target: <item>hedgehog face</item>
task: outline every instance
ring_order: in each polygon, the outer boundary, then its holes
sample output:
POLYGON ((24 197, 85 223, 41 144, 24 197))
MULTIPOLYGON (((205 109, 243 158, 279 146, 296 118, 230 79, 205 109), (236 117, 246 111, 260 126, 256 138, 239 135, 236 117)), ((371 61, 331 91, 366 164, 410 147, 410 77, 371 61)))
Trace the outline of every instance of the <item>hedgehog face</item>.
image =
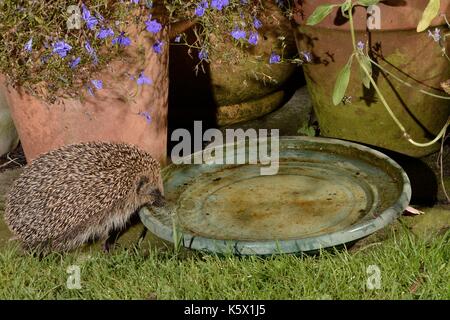
POLYGON ((160 176, 156 180, 156 183, 154 177, 153 179, 148 175, 142 175, 138 180, 136 188, 136 192, 139 197, 143 199, 143 202, 147 203, 153 206, 160 207, 165 206, 165 200, 163 194, 162 184, 162 180, 160 176))

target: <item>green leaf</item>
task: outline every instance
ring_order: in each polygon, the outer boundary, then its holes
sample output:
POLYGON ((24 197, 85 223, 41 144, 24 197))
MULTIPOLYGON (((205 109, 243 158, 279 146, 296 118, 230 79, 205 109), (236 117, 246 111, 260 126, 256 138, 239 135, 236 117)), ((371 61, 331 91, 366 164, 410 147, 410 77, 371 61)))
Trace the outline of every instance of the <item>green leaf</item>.
POLYGON ((365 6, 369 6, 377 4, 382 0, 359 0, 358 3, 359 4, 365 6))
POLYGON ((372 65, 370 60, 368 56, 364 55, 360 55, 360 61, 359 59, 360 67, 360 75, 364 86, 368 89, 370 88, 371 84, 370 78, 372 75, 372 65), (363 67, 363 66, 369 71, 370 77, 364 72, 363 67))
POLYGON ((319 23, 328 16, 336 5, 330 5, 324 5, 318 6, 315 10, 309 17, 307 20, 307 25, 315 25, 319 23))
POLYGON ((430 25, 433 19, 438 15, 440 7, 440 0, 430 0, 428 4, 423 13, 421 20, 418 25, 417 28, 417 32, 421 32, 427 29, 430 25))
POLYGON ((353 58, 353 54, 349 59, 347 63, 339 73, 336 80, 332 98, 334 106, 335 105, 337 105, 341 103, 345 95, 349 82, 350 78, 351 66, 353 58))
POLYGON ((350 0, 350 2, 347 1, 345 2, 341 5, 341 10, 344 15, 346 11, 347 13, 350 9, 352 4, 350 0))

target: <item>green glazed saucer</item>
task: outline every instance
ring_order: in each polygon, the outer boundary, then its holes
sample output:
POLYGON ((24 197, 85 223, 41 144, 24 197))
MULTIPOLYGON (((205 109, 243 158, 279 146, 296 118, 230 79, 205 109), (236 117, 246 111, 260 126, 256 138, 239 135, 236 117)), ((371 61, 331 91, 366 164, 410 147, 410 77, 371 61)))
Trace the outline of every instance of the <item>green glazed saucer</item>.
MULTIPOLYGON (((400 216, 409 203, 411 195, 411 189, 408 177, 401 167, 386 155, 372 149, 353 143, 334 139, 301 137, 279 137, 279 169, 277 175, 260 175, 261 164, 222 165, 194 164, 170 165, 163 170, 165 193, 168 205, 160 209, 144 207, 140 212, 141 220, 151 232, 169 242, 180 241, 183 246, 193 249, 223 254, 252 255, 262 255, 305 252, 341 245, 364 237, 386 226, 400 216)), ((237 145, 238 152, 249 153, 244 145, 237 145)))

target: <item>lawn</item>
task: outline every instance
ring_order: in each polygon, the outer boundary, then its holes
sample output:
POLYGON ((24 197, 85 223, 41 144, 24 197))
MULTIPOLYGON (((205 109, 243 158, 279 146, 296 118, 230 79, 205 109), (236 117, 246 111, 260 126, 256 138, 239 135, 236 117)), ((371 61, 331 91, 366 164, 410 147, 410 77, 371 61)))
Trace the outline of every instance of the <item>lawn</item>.
POLYGON ((279 255, 265 258, 249 257, 217 256, 183 250, 177 253, 169 244, 161 246, 140 246, 132 248, 118 248, 108 254, 91 249, 63 255, 53 254, 40 258, 22 252, 12 243, 0 249, 0 299, 450 299, 450 248, 449 244, 450 230, 427 236, 417 236, 402 222, 396 224, 348 249, 325 251, 317 255, 279 255), (73 272, 78 266, 80 271, 80 288, 69 289, 66 283, 73 284, 73 272))

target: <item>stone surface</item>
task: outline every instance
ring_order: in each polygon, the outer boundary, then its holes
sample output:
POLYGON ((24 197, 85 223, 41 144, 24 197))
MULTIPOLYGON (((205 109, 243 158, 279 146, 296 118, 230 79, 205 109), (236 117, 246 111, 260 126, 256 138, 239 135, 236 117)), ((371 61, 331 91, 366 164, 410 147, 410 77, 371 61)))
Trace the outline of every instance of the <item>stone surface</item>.
POLYGON ((437 235, 442 235, 450 229, 450 206, 440 205, 429 208, 417 208, 425 213, 421 215, 407 216, 403 216, 399 219, 387 227, 365 238, 358 241, 350 247, 350 251, 353 252, 381 244, 385 240, 391 237, 403 228, 410 230, 414 235, 427 241, 428 240, 437 235))
POLYGON ((406 217, 405 220, 409 220, 408 223, 411 227, 411 231, 416 235, 420 237, 428 238, 433 236, 437 234, 442 234, 450 229, 450 206, 439 205, 434 207, 422 209, 425 213, 422 215, 410 217, 406 217))

